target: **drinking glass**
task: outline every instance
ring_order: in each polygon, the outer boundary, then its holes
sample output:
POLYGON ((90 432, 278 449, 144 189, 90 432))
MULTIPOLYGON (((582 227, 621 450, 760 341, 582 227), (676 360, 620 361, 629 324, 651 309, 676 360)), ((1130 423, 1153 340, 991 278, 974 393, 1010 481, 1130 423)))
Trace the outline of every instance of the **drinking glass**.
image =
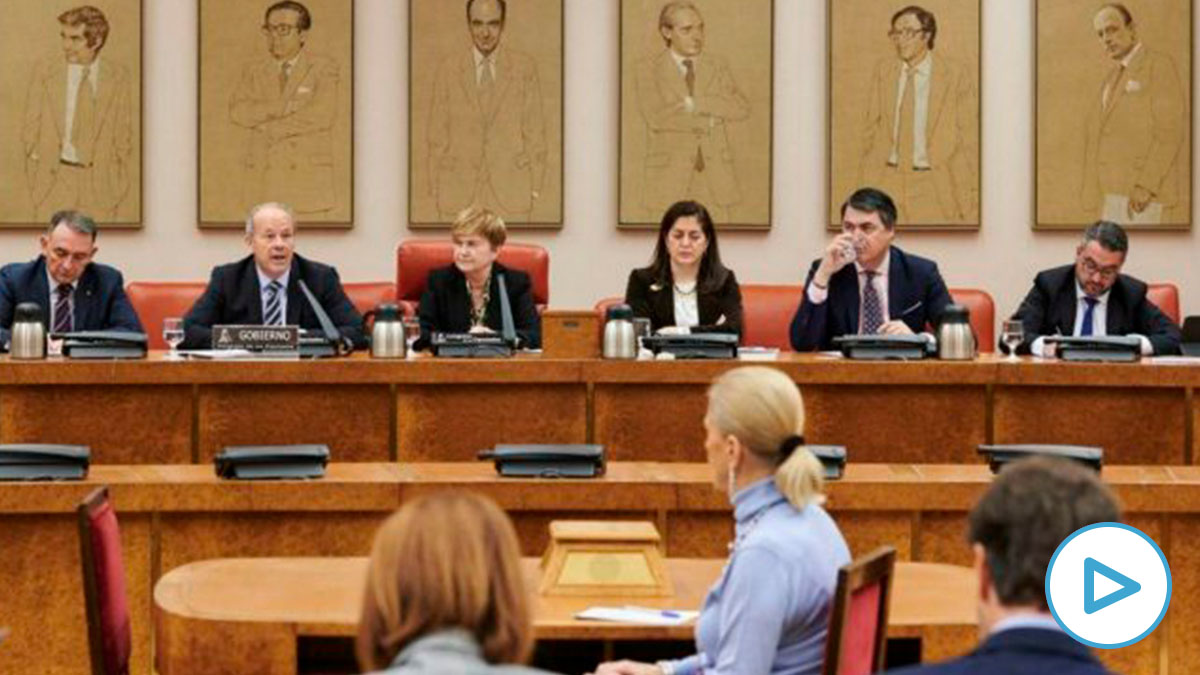
POLYGON ((177 351, 178 345, 182 343, 184 339, 184 331, 182 318, 166 318, 163 322, 163 335, 164 341, 170 346, 170 351, 166 358, 173 360, 178 360, 182 358, 177 351))
POLYGON ((1005 320, 1002 326, 1001 338, 1004 343, 1009 349, 1008 361, 1017 361, 1016 348, 1023 342, 1024 338, 1023 323, 1018 320, 1005 320))
POLYGON ((402 319, 406 345, 406 358, 415 358, 415 354, 413 346, 420 335, 420 325, 419 318, 415 316, 410 316, 402 319))

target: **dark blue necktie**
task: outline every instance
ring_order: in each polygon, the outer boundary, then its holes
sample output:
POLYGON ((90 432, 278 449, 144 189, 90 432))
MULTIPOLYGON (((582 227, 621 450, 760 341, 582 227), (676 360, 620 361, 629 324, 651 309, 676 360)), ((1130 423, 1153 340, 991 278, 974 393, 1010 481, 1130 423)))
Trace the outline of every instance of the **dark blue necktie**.
POLYGON ((1084 296, 1084 300, 1087 304, 1080 330, 1080 336, 1092 336, 1094 332, 1093 328, 1094 310, 1099 301, 1096 298, 1084 296))

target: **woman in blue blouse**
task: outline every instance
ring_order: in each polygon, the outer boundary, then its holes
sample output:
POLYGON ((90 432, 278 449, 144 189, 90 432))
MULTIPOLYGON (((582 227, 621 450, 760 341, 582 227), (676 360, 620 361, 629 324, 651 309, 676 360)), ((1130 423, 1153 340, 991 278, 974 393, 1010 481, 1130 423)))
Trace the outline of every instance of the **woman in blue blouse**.
POLYGON ((698 653, 685 659, 648 664, 624 661, 601 664, 595 675, 713 675, 820 674, 822 667, 827 628, 838 568, 850 561, 848 548, 835 523, 822 507, 822 467, 803 442, 804 411, 801 396, 794 383, 780 371, 764 367, 745 367, 726 372, 709 388, 705 446, 715 485, 730 495, 737 524, 727 567, 707 595, 695 630, 698 653))

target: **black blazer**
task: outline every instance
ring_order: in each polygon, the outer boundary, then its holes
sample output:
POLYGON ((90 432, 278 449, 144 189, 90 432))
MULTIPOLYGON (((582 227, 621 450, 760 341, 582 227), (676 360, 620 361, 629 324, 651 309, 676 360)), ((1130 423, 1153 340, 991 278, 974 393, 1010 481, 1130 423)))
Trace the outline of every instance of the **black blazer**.
MULTIPOLYGON (((433 332, 467 333, 471 325, 470 311, 471 301, 464 274, 453 264, 430 271, 425 290, 421 298, 418 313, 422 333, 415 346, 416 350, 428 347, 433 332)), ((493 262, 489 299, 484 318, 485 325, 499 333, 502 329, 498 274, 504 274, 514 325, 522 348, 540 349, 540 320, 533 300, 532 285, 529 275, 524 272, 506 267, 497 262, 493 262)))
MULTIPOLYGON (((111 330, 143 332, 142 325, 125 292, 121 273, 113 267, 91 262, 79 277, 74 298, 74 326, 77 331, 92 330, 111 330)), ((43 322, 48 328, 53 309, 50 305, 50 294, 44 255, 30 262, 9 264, 0 269, 0 351, 7 351, 16 304, 33 301, 42 307, 43 322)))
MULTIPOLYGON (((211 330, 214 325, 231 324, 257 325, 262 323, 262 295, 253 255, 241 260, 214 268, 208 286, 184 318, 185 340, 181 346, 186 349, 211 349, 211 330)), ((320 330, 320 324, 298 284, 299 279, 303 279, 343 337, 357 348, 366 348, 362 319, 344 292, 338 274, 333 267, 311 261, 294 254, 288 280, 285 324, 320 330)))
POLYGON ((973 653, 943 663, 911 667, 888 672, 894 675, 1041 675, 1047 673, 1055 675, 1112 675, 1086 647, 1061 631, 1039 628, 1015 628, 990 635, 973 653))
MULTIPOLYGON (((807 300, 807 290, 821 262, 818 258, 812 264, 806 279, 802 299, 792 321, 790 335, 792 347, 797 351, 833 350, 833 337, 858 334, 860 308, 859 288, 856 267, 852 264, 845 266, 830 278, 827 300, 816 306, 807 300)), ((924 331, 927 325, 936 326, 943 310, 952 300, 936 264, 931 260, 904 252, 893 245, 890 249, 888 285, 888 302, 889 320, 901 319, 915 334, 924 331)))
MULTIPOLYGON (((1065 265, 1040 272, 1036 275, 1033 286, 1012 318, 1023 322, 1025 340, 1017 349, 1018 353, 1028 354, 1033 341, 1040 336, 1060 334, 1068 336, 1073 335, 1078 304, 1074 265, 1065 265)), ((1150 341, 1156 354, 1176 354, 1180 352, 1181 333, 1179 327, 1155 305, 1146 299, 1147 285, 1141 281, 1126 275, 1119 275, 1109 293, 1106 311, 1106 331, 1108 335, 1123 335, 1134 333, 1145 335, 1150 341)), ((1006 354, 1009 348, 1000 340, 1000 350, 1006 354)))
MULTIPOLYGON (((657 282, 652 268, 640 268, 630 272, 624 301, 630 305, 636 317, 650 318, 653 332, 663 327, 676 325, 674 310, 674 292, 672 281, 668 279, 664 285, 657 282)), ((739 285, 732 270, 726 270, 727 274, 723 284, 714 292, 699 292, 697 299, 699 325, 692 328, 695 333, 724 332, 742 334, 743 312, 739 285)))

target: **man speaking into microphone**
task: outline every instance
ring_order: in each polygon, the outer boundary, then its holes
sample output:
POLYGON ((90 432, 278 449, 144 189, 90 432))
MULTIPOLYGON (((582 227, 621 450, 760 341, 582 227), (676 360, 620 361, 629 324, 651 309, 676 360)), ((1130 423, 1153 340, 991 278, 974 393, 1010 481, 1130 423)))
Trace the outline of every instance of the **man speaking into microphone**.
POLYGON ((290 206, 276 202, 267 202, 252 207, 247 218, 245 240, 251 254, 242 260, 214 267, 208 286, 184 318, 185 340, 182 346, 186 349, 208 349, 212 347, 212 329, 214 325, 241 324, 272 326, 294 325, 304 329, 321 330, 321 323, 300 287, 301 280, 309 288, 338 331, 343 342, 356 348, 366 348, 362 319, 346 295, 334 267, 309 260, 295 253, 295 218, 290 206))

